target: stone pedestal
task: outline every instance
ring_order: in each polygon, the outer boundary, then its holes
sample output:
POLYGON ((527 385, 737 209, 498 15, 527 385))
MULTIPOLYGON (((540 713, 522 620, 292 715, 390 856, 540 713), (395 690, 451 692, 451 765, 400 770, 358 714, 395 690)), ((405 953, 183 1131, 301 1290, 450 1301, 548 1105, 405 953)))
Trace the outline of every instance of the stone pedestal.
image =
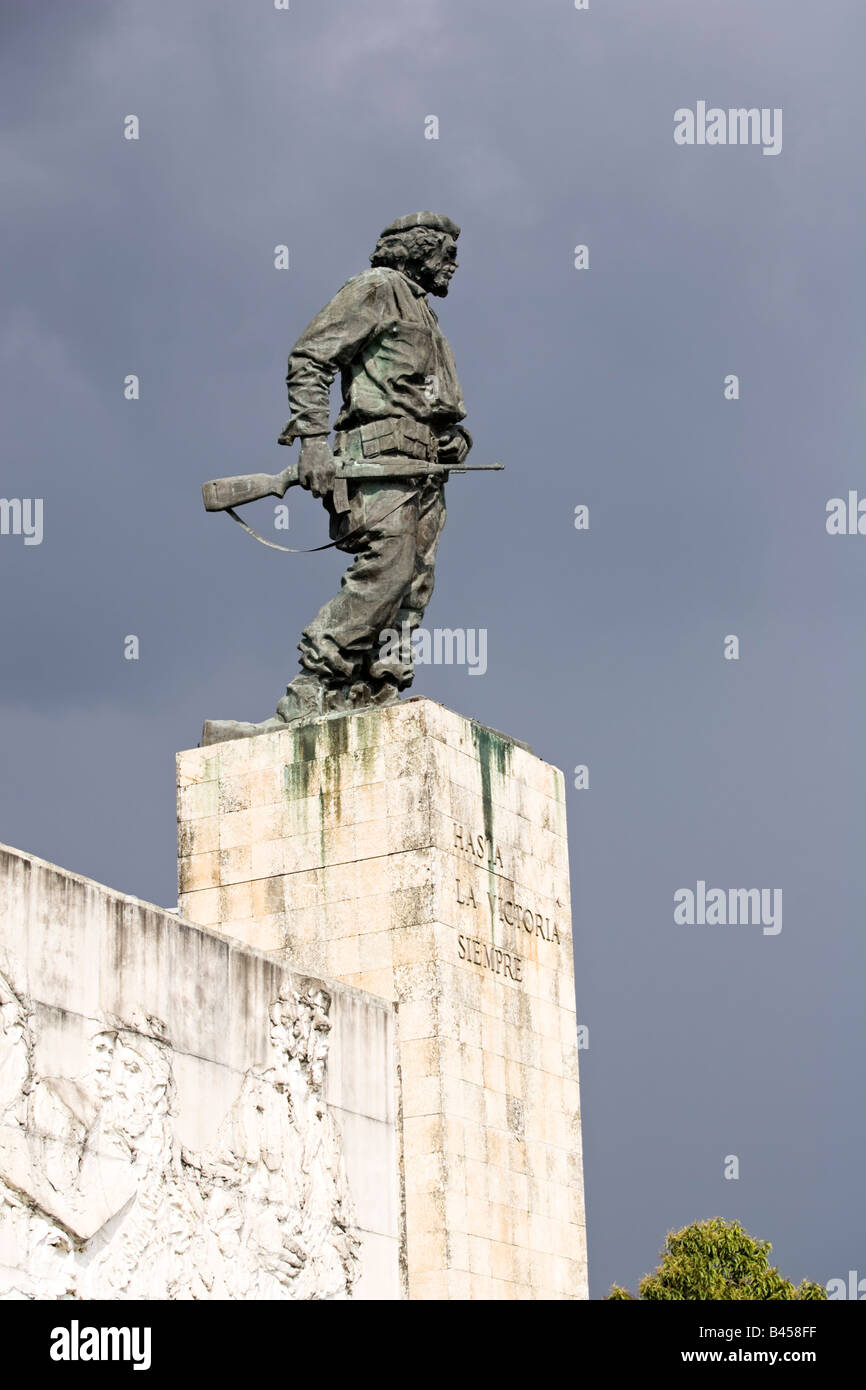
POLYGON ((290 966, 345 982, 396 1003, 405 1295, 411 1298, 587 1298, 575 1002, 563 775, 528 748, 423 698, 381 709, 321 718, 280 732, 183 752, 178 759, 180 911, 186 919, 284 958, 290 966))

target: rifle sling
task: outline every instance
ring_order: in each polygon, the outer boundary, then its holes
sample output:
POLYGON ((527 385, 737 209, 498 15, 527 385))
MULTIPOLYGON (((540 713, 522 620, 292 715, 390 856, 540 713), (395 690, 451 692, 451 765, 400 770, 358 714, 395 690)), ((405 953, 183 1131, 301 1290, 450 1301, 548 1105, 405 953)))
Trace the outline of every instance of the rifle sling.
POLYGON ((353 529, 336 540, 320 546, 308 548, 298 548, 286 547, 262 537, 237 514, 233 507, 224 508, 228 515, 255 539, 267 547, 286 553, 314 553, 336 547, 372 528, 379 524, 408 502, 419 495, 420 489, 416 488, 383 514, 353 529))

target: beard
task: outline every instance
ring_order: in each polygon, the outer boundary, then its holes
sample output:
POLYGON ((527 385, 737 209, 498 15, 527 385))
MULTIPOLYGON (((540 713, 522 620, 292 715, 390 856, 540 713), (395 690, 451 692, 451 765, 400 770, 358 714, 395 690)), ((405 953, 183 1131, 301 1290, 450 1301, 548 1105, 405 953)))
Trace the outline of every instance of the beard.
POLYGON ((454 272, 449 268, 440 266, 433 268, 423 263, 416 263, 413 267, 405 266, 405 272, 420 285, 426 292, 438 297, 446 297, 449 291, 450 283, 454 272))
POLYGON ((433 277, 429 292, 438 297, 446 297, 449 291, 450 283, 452 277, 450 274, 439 272, 433 277))

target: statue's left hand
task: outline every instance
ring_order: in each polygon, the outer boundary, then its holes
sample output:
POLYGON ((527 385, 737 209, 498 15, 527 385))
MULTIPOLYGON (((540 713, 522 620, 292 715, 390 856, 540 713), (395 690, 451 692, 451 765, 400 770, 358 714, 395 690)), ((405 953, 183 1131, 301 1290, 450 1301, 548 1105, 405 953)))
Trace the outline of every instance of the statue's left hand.
POLYGON ((464 462, 472 446, 471 436, 460 425, 446 431, 438 437, 438 446, 437 461, 444 466, 459 466, 464 462))
POLYGON ((308 436, 303 438, 298 468, 300 485, 309 490, 317 497, 321 497, 326 493, 334 489, 336 462, 331 452, 327 436, 308 436))

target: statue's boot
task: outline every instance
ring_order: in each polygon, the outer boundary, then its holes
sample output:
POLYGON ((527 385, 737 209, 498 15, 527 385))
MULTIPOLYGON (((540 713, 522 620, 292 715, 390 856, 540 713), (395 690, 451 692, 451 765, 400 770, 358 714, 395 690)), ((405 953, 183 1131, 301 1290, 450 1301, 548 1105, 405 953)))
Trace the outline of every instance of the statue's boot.
POLYGON ((258 723, 248 723, 240 721, 222 720, 206 720, 203 727, 200 747, 241 738, 251 737, 263 733, 278 731, 286 727, 285 721, 275 717, 258 723))
POLYGON ((379 679, 371 682, 359 681, 350 686, 347 693, 347 701, 350 708, 379 707, 399 701, 399 686, 396 680, 390 679, 379 679))
POLYGON ((284 723, 289 723, 300 719, 316 717, 324 712, 327 689, 319 677, 315 674, 303 669, 287 687, 286 693, 277 704, 276 717, 284 723))
POLYGON ((302 671, 288 686, 284 697, 279 701, 276 714, 267 720, 257 723, 223 720, 209 720, 204 723, 202 734, 201 746, 283 730, 288 724, 304 718, 314 718, 322 712, 324 689, 318 677, 310 672, 302 671))

